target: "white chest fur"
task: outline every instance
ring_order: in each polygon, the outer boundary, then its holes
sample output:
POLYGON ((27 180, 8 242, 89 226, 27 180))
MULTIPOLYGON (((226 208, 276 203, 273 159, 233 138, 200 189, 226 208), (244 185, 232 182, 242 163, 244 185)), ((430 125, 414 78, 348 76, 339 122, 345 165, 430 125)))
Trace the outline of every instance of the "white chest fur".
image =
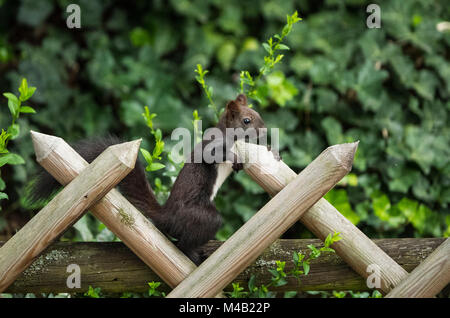
POLYGON ((223 183, 226 179, 231 173, 233 171, 231 162, 225 162, 217 164, 216 165, 217 173, 217 177, 213 187, 212 193, 210 199, 212 201, 213 201, 217 193, 217 192, 223 183))

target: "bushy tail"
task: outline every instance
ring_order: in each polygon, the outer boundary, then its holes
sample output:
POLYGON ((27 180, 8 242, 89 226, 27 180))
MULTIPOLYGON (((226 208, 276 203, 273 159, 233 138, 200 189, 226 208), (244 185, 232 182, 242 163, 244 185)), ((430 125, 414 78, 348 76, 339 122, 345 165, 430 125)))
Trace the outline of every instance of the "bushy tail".
MULTIPOLYGON (((155 196, 149 184, 145 174, 145 169, 138 159, 134 168, 118 185, 120 192, 138 209, 149 217, 153 219, 159 214, 161 207, 157 201, 155 196)), ((52 195, 62 187, 47 171, 42 170, 34 179, 29 188, 27 199, 30 204, 41 203, 48 199, 52 195)), ((104 151, 107 147, 123 142, 113 135, 108 137, 83 140, 71 146, 89 163, 90 163, 104 151)))

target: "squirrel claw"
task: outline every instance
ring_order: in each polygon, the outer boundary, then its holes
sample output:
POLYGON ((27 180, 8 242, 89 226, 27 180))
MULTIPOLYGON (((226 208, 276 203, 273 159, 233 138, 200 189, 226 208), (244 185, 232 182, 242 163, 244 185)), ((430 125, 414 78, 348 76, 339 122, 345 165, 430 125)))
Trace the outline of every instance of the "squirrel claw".
POLYGON ((271 146, 269 144, 267 147, 268 151, 272 152, 273 155, 276 160, 278 161, 282 160, 282 158, 279 152, 272 149, 271 150, 271 146))

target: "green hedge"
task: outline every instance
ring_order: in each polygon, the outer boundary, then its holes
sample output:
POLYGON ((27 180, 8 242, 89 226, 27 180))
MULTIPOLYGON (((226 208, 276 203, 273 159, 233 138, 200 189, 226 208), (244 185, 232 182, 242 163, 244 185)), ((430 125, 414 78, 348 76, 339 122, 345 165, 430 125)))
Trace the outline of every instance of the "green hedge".
MULTIPOLYGON (((356 140, 360 141, 353 172, 325 197, 370 237, 441 236, 450 234, 450 214, 448 208, 450 197, 450 131, 449 118, 450 72, 449 57, 450 33, 437 31, 436 24, 449 19, 450 11, 447 1, 409 1, 395 0, 379 2, 381 10, 381 29, 366 28, 366 7, 371 1, 293 1, 182 0, 139 2, 132 8, 127 1, 78 1, 81 8, 81 30, 65 28, 66 6, 73 1, 23 1, 0 1, 0 92, 15 90, 24 76, 37 90, 30 103, 38 113, 18 120, 22 127, 20 137, 12 142, 13 150, 27 159, 25 165, 2 168, 2 177, 6 182, 9 201, 1 200, 0 232, 6 230, 6 215, 18 213, 28 216, 30 207, 23 201, 24 187, 36 168, 28 129, 57 135, 71 141, 90 136, 114 133, 128 139, 145 136, 144 147, 152 149, 151 139, 141 114, 145 104, 158 116, 154 119, 156 127, 162 129, 168 149, 171 130, 177 127, 192 127, 192 113, 195 108, 204 120, 212 123, 213 115, 193 75, 197 62, 210 70, 206 80, 214 89, 216 104, 222 105, 239 91, 239 70, 248 70, 255 73, 265 53, 261 45, 269 36, 280 31, 288 14, 297 10, 304 20, 295 25, 287 41, 290 50, 261 88, 265 96, 260 104, 253 101, 269 127, 279 127, 283 160, 298 172, 328 145, 356 140)), ((217 238, 226 239, 268 201, 268 196, 243 173, 238 173, 223 186, 216 201, 226 221, 217 238)), ((75 231, 67 235, 73 239, 91 239, 108 233, 91 218, 84 218, 75 231)), ((173 180, 174 173, 166 169, 148 175, 163 201, 173 180)), ((0 127, 8 126, 9 116, 6 100, 2 97, 0 111, 0 127)), ((310 237, 310 233, 300 225, 295 225, 285 237, 310 237)))

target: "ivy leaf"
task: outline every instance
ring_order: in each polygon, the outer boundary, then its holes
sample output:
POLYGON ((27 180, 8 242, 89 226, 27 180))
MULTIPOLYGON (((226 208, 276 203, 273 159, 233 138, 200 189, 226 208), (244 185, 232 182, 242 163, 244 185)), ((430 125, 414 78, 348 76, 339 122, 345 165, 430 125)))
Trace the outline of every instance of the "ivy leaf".
POLYGON ((333 205, 350 221, 354 224, 358 224, 361 220, 360 216, 354 212, 349 200, 346 189, 332 189, 323 197, 327 200, 333 205))
POLYGON ((381 191, 376 191, 371 195, 372 199, 372 205, 375 215, 381 220, 386 222, 390 225, 395 228, 402 224, 404 224, 406 220, 405 216, 400 211, 397 206, 391 207, 391 203, 387 195, 380 192, 381 191))

